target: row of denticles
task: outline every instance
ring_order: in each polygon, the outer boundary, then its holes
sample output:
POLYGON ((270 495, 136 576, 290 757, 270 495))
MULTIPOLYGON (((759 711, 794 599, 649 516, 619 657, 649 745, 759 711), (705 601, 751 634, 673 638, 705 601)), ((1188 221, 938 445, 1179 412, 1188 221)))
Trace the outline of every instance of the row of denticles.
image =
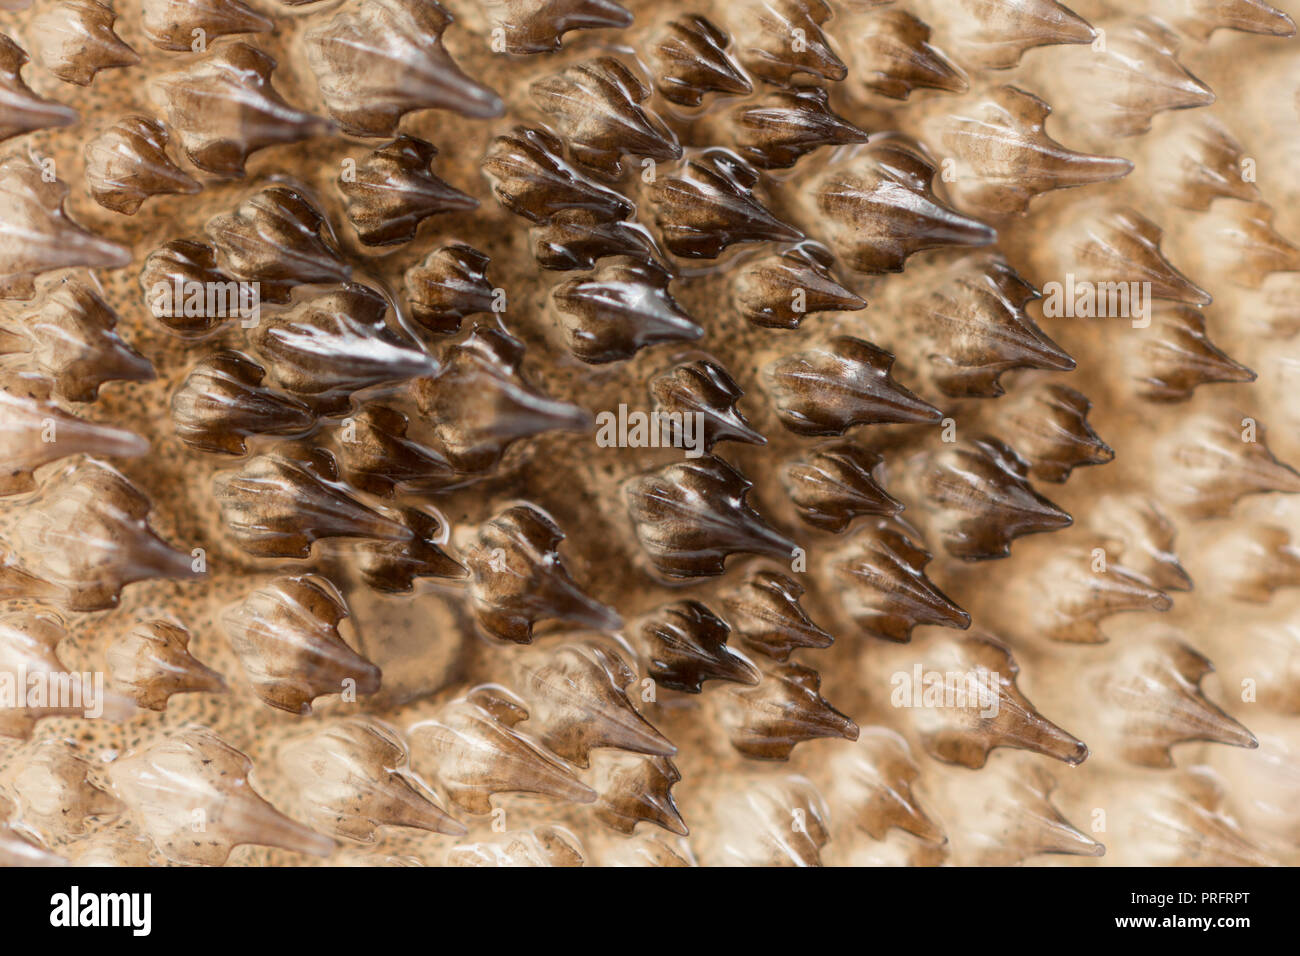
MULTIPOLYGON (((216 352, 195 368, 173 402, 178 434, 206 451, 244 452, 240 435, 308 433, 367 385, 408 379, 413 405, 439 423, 424 445, 407 437, 408 416, 393 408, 367 407, 361 449, 341 444, 342 473, 330 452, 291 444, 258 454, 214 486, 230 532, 252 554, 303 557, 319 537, 362 538, 377 587, 409 587, 412 576, 460 573, 439 544, 440 521, 425 510, 367 506, 355 489, 387 497, 403 486, 459 485, 495 468, 510 443, 554 427, 586 427, 580 411, 537 395, 519 376, 523 348, 497 331, 482 330, 438 359, 385 330, 381 297, 351 285, 295 304, 248 336, 251 354, 216 352), (469 396, 492 415, 469 415, 469 396)), ((1056 385, 1015 397, 1021 411, 996 423, 1007 435, 939 444, 913 462, 919 531, 890 520, 898 508, 872 476, 877 461, 857 445, 830 443, 783 466, 788 495, 810 526, 841 531, 858 514, 881 517, 858 527, 832 571, 854 584, 842 593, 843 611, 868 632, 899 640, 918 623, 964 626, 963 613, 923 576, 927 537, 961 559, 1000 557, 1017 535, 1065 526, 1070 518, 1028 486, 1029 475, 1051 482, 1110 454, 1086 423, 1087 399, 1056 385)), ((532 222, 537 259, 545 268, 590 268, 599 257, 627 256, 553 290, 554 323, 582 361, 615 363, 656 342, 692 339, 702 333, 667 291, 673 273, 643 229, 621 228, 637 205, 598 181, 618 172, 620 154, 672 162, 682 151, 666 125, 639 105, 651 92, 626 66, 606 57, 534 84, 533 95, 560 135, 520 129, 495 141, 484 166, 500 201, 532 222)), ((800 186, 799 198, 821 217, 826 247, 858 273, 898 272, 909 255, 938 245, 986 245, 994 231, 963 213, 996 217, 1022 211, 1037 192, 1123 176, 1128 164, 1067 151, 1044 134, 1044 103, 1011 86, 974 90, 963 108, 917 111, 915 134, 962 166, 949 208, 933 193, 934 165, 908 144, 885 137, 848 152, 800 186)), ((994 254, 934 260, 944 281, 916 283, 916 298, 932 319, 924 339, 889 344, 894 354, 853 336, 807 341, 764 368, 763 386, 781 425, 798 435, 835 436, 861 424, 941 422, 942 412, 892 379, 895 355, 943 396, 998 395, 997 375, 1013 367, 1067 370, 1073 363, 1023 312, 1035 292, 994 254)), ((705 151, 660 174, 642 197, 666 250, 680 257, 714 257, 731 243, 762 240, 795 244, 738 270, 733 296, 744 316, 768 328, 798 327, 787 291, 810 288, 814 310, 861 308, 865 303, 832 277, 833 258, 761 204, 757 168, 789 166, 810 149, 866 138, 828 108, 823 90, 776 91, 714 124, 735 152, 705 151)), ((103 469, 104 499, 67 503, 82 474, 46 484, 33 511, 67 518, 66 536, 41 523, 16 541, 7 570, 22 595, 58 596, 78 611, 105 606, 136 576, 188 571, 140 531, 143 511, 128 487, 103 469), (65 553, 90 521, 124 536, 109 561, 65 553)), ((1203 295, 1159 255, 1159 229, 1133 212, 1109 210, 1048 245, 1094 282, 1148 276, 1165 300, 1153 344, 1132 359, 1144 398, 1184 398, 1196 384, 1245 374, 1204 338, 1203 295)), ((633 529, 654 570, 669 577, 719 574, 729 553, 789 555, 794 543, 746 505, 747 480, 732 466, 713 456, 639 477, 624 488, 633 529)), ((276 186, 208 225, 209 241, 174 241, 145 267, 149 276, 259 281, 273 303, 297 283, 346 281, 349 270, 320 234, 323 216, 306 197, 276 186)), ((249 47, 229 44, 170 82, 168 118, 192 162, 209 173, 237 173, 248 151, 319 131, 320 125, 267 98, 272 64, 249 47), (243 94, 226 130, 186 112, 187 97, 236 84, 243 94)), ((33 322, 12 333, 67 398, 140 371, 106 327, 94 291, 67 284, 45 289, 33 322), (70 327, 87 341, 79 365, 34 347, 28 328, 70 327), (126 364, 127 374, 104 373, 100 357, 126 364)), ((526 601, 515 579, 548 585, 560 532, 515 532, 501 540, 509 572, 466 551, 471 600, 483 628, 501 638, 526 641, 536 620, 570 614, 588 627, 612 624, 565 582, 551 603, 526 601)), ((433 4, 370 3, 321 29, 314 63, 333 119, 347 131, 389 136, 401 115, 367 108, 393 73, 349 62, 334 40, 394 19, 409 30, 376 56, 399 60, 403 44, 441 32, 433 4), (343 88, 338 75, 364 75, 372 89, 343 88)), ((364 243, 408 240, 423 216, 464 206, 457 193, 427 173, 431 147, 404 137, 367 156, 347 211, 364 243), (399 185, 399 209, 376 207, 366 180, 399 185)), ((1196 456, 1176 455, 1188 510, 1217 510, 1244 492, 1295 489, 1295 475, 1220 426, 1195 424, 1194 437, 1219 436, 1196 456)), ((784 83, 795 70, 840 82, 846 72, 821 36, 821 5, 788 4, 780 28, 759 16, 737 34, 740 64, 758 79, 784 83), (797 23, 814 38, 806 58, 784 63, 764 41, 797 23)), ((406 275, 413 313, 430 332, 455 331, 466 315, 487 311, 486 256, 466 247, 443 247, 406 275)), ((57 191, 43 188, 19 159, 6 169, 6 192, 51 244, 5 272, 16 278, 64 265, 117 266, 118 254, 67 221, 57 191)), ((1077 573, 1057 576, 1046 628, 1060 640, 1090 640, 1103 612, 1165 603, 1139 565, 1101 583, 1077 573)), ((127 120, 109 132, 141 158, 134 170, 100 170, 92 153, 89 179, 101 203, 125 213, 150 194, 191 188, 165 156, 166 131, 156 121, 127 120)), ((871 94, 904 95, 915 85, 963 91, 970 81, 930 45, 918 20, 890 9, 872 13, 869 33, 884 50, 911 49, 871 94)), ((716 361, 667 369, 666 398, 706 412, 713 442, 761 439, 735 410, 740 387, 716 361)), ((1077 111, 1085 135, 1142 132, 1130 117, 1205 101, 1188 83, 1143 88, 1135 76, 1122 101, 1077 111)), ((1022 742, 1073 760, 1081 748, 1032 718, 1024 728, 941 731, 931 737, 938 757, 975 763, 995 743, 1022 742)), ((667 24, 652 59, 672 48, 715 58, 711 91, 742 94, 754 84, 726 55, 727 36, 698 17, 667 24)), ((1183 195, 1247 198, 1227 173, 1241 152, 1210 126, 1191 142, 1183 195)), ((492 97, 436 62, 428 74, 400 80, 403 105, 490 112, 492 97)), ((1142 23, 1109 33, 1113 50, 1132 44, 1176 71, 1168 36, 1142 23)), ((57 453, 129 454, 133 437, 73 419, 85 445, 57 453)), ((1240 250, 1245 269, 1290 268, 1290 250, 1266 232, 1240 250)), ((9 393, 30 423, 43 422, 50 397, 32 382, 9 393)), ((660 94, 690 104, 692 76, 664 70, 660 94)), ((545 29, 509 18, 511 44, 546 46, 545 29)), ((1087 26, 1071 22, 1036 42, 1088 42, 1087 26)), ((28 432, 16 491, 44 460, 28 432)), ((732 662, 705 656, 722 680, 755 678, 732 662)), ((764 680, 807 694, 810 680, 771 672, 764 680)), ((524 519, 504 513, 482 527, 482 540, 524 519)), ((720 654, 716 625, 696 642, 720 654)), ((668 687, 699 677, 667 672, 668 687)), ((976 640, 962 654, 989 654, 976 640)), ((695 621, 717 616, 693 607, 695 621)))

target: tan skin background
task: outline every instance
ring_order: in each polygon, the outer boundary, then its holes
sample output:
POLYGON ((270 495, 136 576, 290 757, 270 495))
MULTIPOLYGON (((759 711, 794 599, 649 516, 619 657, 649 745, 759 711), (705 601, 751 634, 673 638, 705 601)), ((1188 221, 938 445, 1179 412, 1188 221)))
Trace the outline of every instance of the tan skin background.
MULTIPOLYGON (((346 544, 321 542, 308 562, 253 560, 224 531, 210 493, 212 475, 239 463, 186 448, 172 433, 169 398, 195 360, 218 347, 240 347, 244 333, 235 326, 199 342, 182 342, 149 317, 136 277, 146 255, 168 239, 201 236, 202 224, 273 180, 303 184, 326 212, 355 277, 385 291, 402 312, 401 275, 434 248, 455 238, 490 254, 489 278, 509 294, 502 324, 527 345, 524 373, 547 393, 589 409, 649 408, 644 383, 681 355, 710 354, 746 389, 740 407, 769 445, 722 444, 718 452, 754 482, 750 504, 808 551, 810 570, 837 539, 801 523, 780 486, 777 464, 813 441, 786 432, 773 413, 757 374, 772 358, 833 332, 855 334, 887 348, 907 338, 909 316, 876 304, 908 286, 909 274, 872 279, 837 268, 836 276, 872 303, 864 312, 810 315, 797 333, 753 328, 729 304, 728 279, 736 261, 763 252, 767 244, 733 247, 714 262, 681 262, 672 294, 707 332, 699 343, 650 347, 629 361, 595 368, 572 359, 557 336, 547 305, 548 290, 573 274, 541 271, 528 252, 527 224, 495 202, 478 167, 490 139, 515 124, 542 122, 527 93, 530 81, 597 54, 634 52, 661 18, 688 10, 676 4, 629 2, 637 22, 627 30, 570 34, 561 53, 530 58, 493 54, 467 14, 443 36, 445 45, 468 73, 502 94, 508 115, 482 122, 435 110, 406 115, 400 129, 439 147, 434 173, 480 201, 478 210, 427 219, 413 242, 379 251, 363 248, 346 220, 337 183, 342 161, 384 142, 336 135, 255 153, 242 180, 221 183, 180 162, 205 185, 201 195, 155 197, 129 218, 97 206, 84 189, 82 145, 125 114, 161 115, 147 99, 145 78, 196 58, 157 50, 143 37, 136 0, 120 0, 116 32, 143 57, 138 67, 101 72, 89 88, 73 87, 29 63, 23 76, 37 92, 77 108, 81 122, 68 129, 38 132, 4 144, 52 156, 71 191, 66 209, 84 227, 132 248, 133 266, 98 273, 124 337, 153 362, 159 377, 148 383, 110 383, 82 414, 145 434, 152 446, 146 457, 114 463, 153 501, 152 526, 181 549, 205 548, 209 574, 202 583, 146 582, 127 586, 118 609, 71 615, 62 657, 71 668, 101 669, 106 642, 142 619, 170 614, 190 628, 194 655, 227 677, 230 694, 175 696, 164 713, 143 712, 123 726, 53 719, 39 723, 36 738, 75 736, 94 757, 120 753, 165 729, 198 720, 253 759, 256 788, 279 808, 302 820, 275 758, 280 743, 327 717, 364 711, 404 728, 441 701, 482 680, 507 681, 507 661, 518 649, 479 636, 456 585, 418 581, 415 596, 376 595, 349 570, 346 544), (219 613, 276 571, 310 569, 325 572, 344 590, 353 615, 344 633, 386 674, 381 693, 354 706, 325 697, 303 719, 270 709, 254 697, 220 630, 219 613)), ((992 766, 1044 765, 1061 784, 1054 800, 1066 818, 1085 831, 1101 807, 1116 821, 1143 816, 1171 772, 1130 768, 1097 743, 1115 738, 1121 715, 1080 677, 1152 627, 1176 629, 1220 667, 1204 686, 1211 697, 1269 742, 1254 755, 1198 744, 1176 748, 1180 767, 1209 761, 1231 785, 1227 811, 1259 823, 1296 781, 1264 767, 1265 754, 1295 754, 1294 695, 1240 702, 1239 681, 1259 672, 1260 647, 1294 657, 1297 598, 1285 592, 1260 608, 1200 594, 1217 570, 1201 556, 1226 521, 1180 522, 1177 549, 1198 587, 1162 617, 1134 613, 1105 623, 1111 644, 1070 646, 1014 634, 1025 610, 1003 596, 1052 549, 1085 542, 1088 505, 1104 492, 1142 491, 1159 499, 1168 471, 1151 446, 1193 412, 1258 415, 1279 458, 1300 461, 1296 405, 1284 386, 1293 343, 1258 333, 1259 295, 1232 284, 1232 263, 1207 255, 1208 271, 1190 276, 1216 297, 1206 312, 1211 338, 1230 355, 1260 373, 1259 384, 1203 387, 1189 403, 1161 406, 1136 400, 1113 359, 1140 334, 1123 324, 1042 319, 1036 303, 1029 312, 1080 363, 1077 372, 1055 375, 1092 399, 1091 424, 1117 454, 1113 464, 1077 471, 1067 485, 1037 487, 1076 518, 1074 529, 1017 541, 1008 560, 969 564, 947 557, 935 540, 928 573, 985 631, 1006 637, 1021 667, 1019 687, 1044 715, 1094 747, 1090 760, 1074 770, 1034 755, 998 750, 992 766)), ((459 545, 505 504, 524 499, 544 508, 569 535, 559 551, 576 581, 629 620, 671 599, 707 596, 740 579, 749 563, 737 556, 722 579, 673 587, 653 578, 631 532, 618 486, 626 478, 674 459, 674 451, 596 448, 592 434, 549 434, 514 445, 492 478, 435 500, 459 545)), ((977 862, 979 841, 953 822, 979 818, 986 773, 943 765, 923 752, 906 715, 888 706, 889 676, 943 634, 924 628, 901 650, 853 631, 826 600, 835 581, 794 574, 809 590, 803 607, 837 638, 832 648, 795 654, 823 675, 822 695, 862 726, 891 726, 908 736, 922 774, 916 790, 933 817, 950 825, 951 845, 936 851, 895 830, 882 845, 853 828, 850 808, 831 806, 832 837, 824 862, 977 862)), ((1295 202, 1297 51, 1294 41, 1220 31, 1207 45, 1185 40, 1179 60, 1219 96, 1211 108, 1257 161, 1259 188, 1283 236, 1300 236, 1295 202)), ((815 741, 799 746, 790 765, 757 764, 733 752, 713 713, 725 686, 710 682, 699 698, 663 690, 640 710, 679 748, 677 798, 697 858, 723 860, 714 806, 751 776, 818 772, 846 741, 815 741)), ((1091 149, 1139 162, 1124 181, 1041 196, 1025 217, 998 223, 998 248, 1030 282, 1052 279, 1051 236, 1075 214, 1108 199, 1131 204, 1165 227, 1163 250, 1176 265, 1188 261, 1196 213, 1160 205, 1149 185, 1167 174, 1156 141, 1185 114, 1157 115, 1152 134, 1091 149)), ((304 29, 333 15, 336 2, 291 8, 254 3, 276 19, 276 34, 244 37, 279 60, 274 85, 291 104, 318 114, 325 112, 301 46, 304 29)), ((596 862, 619 836, 592 819, 591 810, 524 796, 501 796, 511 830, 551 821, 572 827, 596 862)), ((834 109, 867 132, 909 128, 909 116, 947 94, 918 91, 906 103, 850 96, 847 84, 830 84, 834 109)), ((832 153, 825 148, 766 180, 760 194, 778 216, 820 236, 799 187, 832 153)), ((688 149, 720 144, 715 113, 738 99, 710 97, 701 111, 682 110, 655 94, 649 102, 688 149)), ((894 375, 955 419, 962 435, 997 429, 998 401, 955 401, 933 392, 900 360, 894 375)), ((892 475, 912 453, 938 444, 935 428, 872 425, 855 433, 864 444, 885 450, 892 475)), ((370 852, 438 862, 454 838, 387 828, 370 852)), ((1025 85, 1053 69, 1057 48, 1035 48, 1011 71, 972 73, 974 90, 1003 81, 1025 85)), ((1034 863, 1144 862, 1140 840, 1094 832, 1112 851, 1102 859, 1039 856, 1034 863)), ((1254 512, 1295 528, 1295 507, 1263 497, 1240 506, 1236 516, 1254 512)), ((1294 846, 1262 824, 1247 832, 1275 858, 1295 860, 1294 846)), ((241 846, 231 863, 303 863, 297 854, 241 846)), ((1072 104, 1056 101, 1048 131, 1076 149, 1090 145, 1066 135, 1072 104)), ((27 13, 0 13, 0 28, 26 47, 27 13)), ((620 184, 651 228, 634 167, 620 184)), ((458 813, 473 839, 493 839, 489 820, 458 813)), ((1115 12, 1086 1, 1073 9, 1099 26, 1115 12)), ((729 5, 702 1, 689 7, 726 23, 729 5)), ((826 26, 841 50, 850 42, 839 16, 826 26)), ((887 482, 889 492, 915 510, 914 489, 887 482)), ((0 526, 25 506, 18 498, 0 502, 0 526)), ((24 744, 0 741, 0 758, 21 759, 24 744)), ((458 337, 425 340, 438 354, 468 333, 472 318, 458 337)), ((943 49, 944 21, 931 18, 935 44, 943 49)), ((1003 377, 1011 391, 1029 382, 1028 374, 1003 377)), ((988 821, 992 839, 1017 840, 988 821)), ((1294 804, 1281 814, 1295 833, 1294 804)), ((271 443, 253 437, 252 453, 271 443)))

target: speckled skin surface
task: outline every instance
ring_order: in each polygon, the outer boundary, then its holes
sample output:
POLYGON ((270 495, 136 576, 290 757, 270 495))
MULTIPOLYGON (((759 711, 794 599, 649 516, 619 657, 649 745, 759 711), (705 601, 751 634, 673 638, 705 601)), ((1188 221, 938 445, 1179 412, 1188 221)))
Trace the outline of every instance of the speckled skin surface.
MULTIPOLYGON (((190 449, 174 436, 170 398, 197 360, 222 348, 247 350, 247 332, 234 323, 196 341, 177 337, 151 316, 138 281, 142 262, 166 240, 202 237, 204 224, 270 183, 294 184, 319 207, 353 278, 386 296, 390 329, 440 358, 478 325, 498 323, 525 344, 522 372, 542 393, 590 411, 651 408, 646 382, 679 362, 708 355, 745 390, 738 407, 767 444, 722 443, 716 452, 752 482, 748 503, 806 553, 806 568, 737 554, 720 577, 671 582, 653 570, 626 513, 624 481, 681 459, 680 449, 599 448, 593 432, 549 432, 514 443, 491 472, 448 494, 400 496, 399 502, 433 504, 449 528, 448 554, 463 560, 481 524, 518 501, 538 506, 568 535, 558 551, 573 580, 630 624, 666 602, 695 598, 722 612, 715 599, 757 566, 778 569, 804 586, 803 610, 836 640, 829 648, 797 650, 795 659, 821 674, 820 694, 864 731, 884 727, 902 734, 919 769, 915 799, 948 839, 940 845, 895 828, 874 839, 838 760, 863 744, 830 738, 799 744, 788 764, 745 758, 724 731, 732 684, 711 680, 699 696, 663 689, 635 706, 677 749, 674 801, 691 834, 681 839, 641 822, 632 838, 600 823, 591 807, 531 795, 496 794, 510 831, 557 824, 575 833, 588 863, 612 862, 635 841, 661 840, 704 863, 737 863, 762 837, 726 800, 792 773, 808 777, 829 803, 825 864, 1051 863, 1080 864, 1296 862, 1297 725, 1294 663, 1299 592, 1281 590, 1266 604, 1247 604, 1215 589, 1229 571, 1214 549, 1227 530, 1257 522, 1300 529, 1291 496, 1251 496, 1224 516, 1193 521, 1178 504, 1176 451, 1201 439, 1187 422, 1259 420, 1278 460, 1300 462, 1294 383, 1296 323, 1285 315, 1296 279, 1281 269, 1254 289, 1241 282, 1254 254, 1216 233, 1211 213, 1169 202, 1179 163, 1171 138, 1201 113, 1222 121, 1255 164, 1259 200, 1272 208, 1276 233, 1299 237, 1296 98, 1300 68, 1294 40, 1221 30, 1206 43, 1184 35, 1176 59, 1218 97, 1213 106, 1157 113, 1149 134, 1119 138, 1087 118, 1108 89, 1063 83, 1089 46, 1036 46, 1012 70, 979 69, 949 50, 970 76, 967 93, 917 90, 904 102, 877 96, 848 81, 827 83, 832 109, 865 133, 920 136, 937 166, 946 146, 926 139, 925 117, 1007 83, 1038 93, 1054 108, 1046 131, 1071 149, 1132 160, 1127 177, 1035 197, 1026 214, 995 217, 960 209, 997 229, 995 250, 1038 289, 1070 270, 1074 224, 1111 204, 1135 209, 1163 227, 1162 254, 1215 299, 1202 310, 1212 342, 1259 377, 1254 383, 1209 384, 1181 403, 1141 400, 1123 363, 1148 333, 1124 320, 1044 318, 1039 301, 1025 310, 1079 366, 1073 372, 1010 371, 1002 398, 956 398, 936 388, 915 341, 916 301, 940 266, 967 252, 945 247, 913 256, 901 274, 867 276, 836 264, 835 279, 870 303, 865 310, 808 314, 797 330, 762 329, 744 320, 731 300, 731 281, 742 264, 785 245, 736 244, 711 261, 661 255, 675 271, 671 295, 705 332, 701 340, 645 347, 630 360, 589 366, 568 353, 556 330, 550 289, 577 274, 540 269, 529 249, 528 223, 497 203, 480 167, 493 139, 519 124, 546 125, 528 84, 598 55, 618 54, 650 76, 644 50, 662 20, 695 11, 734 31, 737 12, 724 5, 629 2, 632 27, 568 33, 562 51, 527 57, 494 53, 473 9, 459 9, 442 42, 467 74, 502 96, 504 116, 480 120, 437 109, 406 114, 399 130, 437 146, 432 172, 479 205, 425 219, 413 241, 379 249, 363 246, 348 221, 338 178, 343 165, 390 139, 331 134, 252 153, 244 179, 219 181, 167 149, 203 191, 152 197, 131 217, 102 208, 87 194, 83 145, 126 114, 162 117, 145 81, 203 56, 160 51, 143 36, 136 0, 119 0, 115 32, 142 57, 136 66, 101 71, 87 88, 63 83, 33 63, 22 74, 34 92, 77 109, 77 125, 14 137, 3 146, 54 158, 69 215, 89 231, 128 247, 133 265, 95 272, 123 337, 155 366, 154 381, 106 383, 94 404, 63 403, 78 414, 146 436, 148 454, 112 462, 151 501, 150 526, 180 551, 204 548, 207 572, 201 580, 133 582, 113 610, 64 614, 69 636, 58 652, 70 670, 103 671, 108 643, 144 619, 173 618, 191 631, 190 653, 226 678, 228 693, 174 695, 163 712, 141 711, 123 723, 43 718, 30 741, 0 739, 0 788, 43 740, 71 738, 102 778, 112 760, 191 722, 208 727, 252 760, 254 789, 293 820, 309 819, 279 756, 287 743, 342 716, 373 715, 402 732, 479 683, 511 684, 514 664, 532 651, 482 634, 460 580, 417 579, 413 594, 379 594, 363 583, 348 539, 318 541, 309 560, 250 557, 228 531, 211 493, 213 477, 247 460, 190 449), (1019 689, 1041 715, 1090 747, 1087 761, 1072 767, 1026 750, 996 749, 980 771, 937 759, 912 713, 891 705, 891 676, 932 659, 960 631, 920 626, 907 645, 865 634, 842 609, 839 578, 824 563, 845 538, 803 523, 782 484, 780 464, 823 441, 784 428, 762 381, 766 365, 837 335, 855 335, 897 355, 892 376, 952 420, 961 439, 991 433, 1020 448, 1006 411, 1017 397, 1048 381, 1070 385, 1093 402, 1086 419, 1115 460, 1034 488, 1074 518, 1072 528, 1018 539, 1006 560, 966 562, 944 551, 923 482, 924 456, 944 449, 941 425, 867 424, 848 434, 886 459, 885 484, 934 556, 924 573, 1016 658, 1019 689), (382 690, 353 703, 326 695, 303 717, 272 709, 255 696, 221 626, 222 612, 279 573, 319 572, 341 589, 351 613, 342 635, 383 672, 382 690), (1016 589, 1056 554, 1135 534, 1093 516, 1103 495, 1151 497, 1175 519, 1177 556, 1196 585, 1160 616, 1145 610, 1105 621, 1106 644, 1052 642, 1033 615, 1066 587, 1058 580, 1016 589), (1122 756, 1125 738, 1175 723, 1157 680, 1144 716, 1110 689, 1140 670, 1132 655, 1169 631, 1217 665, 1200 689, 1259 739, 1258 751, 1190 741, 1174 747, 1176 767, 1137 766, 1122 756), (488 280, 507 291, 505 312, 468 318, 453 337, 430 334, 411 319, 401 277, 435 248, 459 240, 489 255, 488 280), (1186 768, 1211 767, 1227 789, 1211 815, 1225 830, 1158 831, 1151 825, 1166 789, 1183 798, 1186 768), (993 810, 1000 775, 1034 781, 1046 769, 1056 781, 1052 802, 1079 839, 1063 845, 1028 825, 1052 814, 1020 794, 1005 819, 993 810), (1257 699, 1242 701, 1245 680, 1258 686, 1257 699)), ((439 865, 456 845, 500 839, 499 819, 459 812, 440 801, 468 830, 464 837, 386 826, 372 845, 342 839, 324 861, 282 849, 236 846, 230 865, 415 861, 439 865)), ((298 110, 327 114, 305 52, 304 32, 349 6, 330 2, 299 7, 259 4, 275 32, 212 41, 212 49, 245 39, 277 60, 274 86, 298 110)), ((829 222, 811 195, 820 174, 862 147, 818 148, 787 170, 768 170, 754 193, 777 218, 826 243, 829 222)), ((773 89, 756 82, 749 96, 708 96, 700 110, 669 103, 658 91, 646 101, 693 158, 706 146, 730 146, 726 112, 773 89)), ((50 851, 68 858, 139 835, 130 811, 91 816, 85 834, 42 834, 50 851)), ((638 157, 626 157, 616 188, 636 204, 639 221, 658 237, 638 157)), ((415 430, 428 427, 401 382, 352 395, 354 409, 380 399, 411 414, 415 430)), ((851 27, 871 4, 840 3, 824 28, 847 61, 851 27)), ((941 50, 971 14, 915 7, 941 50)), ((1125 30, 1120 10, 1085 0, 1071 9, 1113 38, 1125 30)), ((31 11, 0 13, 0 28, 30 52, 31 11)), ((145 841, 113 852, 120 863, 169 862, 145 841)), ((0 500, 0 541, 31 503, 23 496, 0 500)), ((557 621, 536 626, 536 647, 551 648, 576 632, 557 621)), ((337 415, 323 417, 307 441, 337 450, 337 415)), ((639 683, 647 665, 624 645, 639 683)), ((253 435, 250 456, 279 440, 253 435)), ((655 176, 674 176, 680 165, 665 161, 655 176)), ((730 643, 766 670, 772 662, 730 643)))

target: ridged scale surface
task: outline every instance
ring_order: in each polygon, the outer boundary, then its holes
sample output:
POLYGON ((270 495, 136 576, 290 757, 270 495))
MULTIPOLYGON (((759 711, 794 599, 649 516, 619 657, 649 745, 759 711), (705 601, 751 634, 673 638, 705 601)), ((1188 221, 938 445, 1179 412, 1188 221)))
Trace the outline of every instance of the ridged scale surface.
POLYGON ((1300 862, 1296 540, 1300 532, 1297 312, 1300 57, 1286 13, 1247 3, 931 2, 504 0, 351 0, 325 10, 228 1, 179 6, 162 0, 41 2, 0 16, 0 385, 0 426, 23 466, 0 497, 0 666, 109 673, 105 720, 41 711, 1 723, 0 861, 368 865, 1248 864, 1300 862), (705 458, 597 443, 598 413, 651 409, 665 397, 712 415, 705 458), (152 282, 170 276, 263 283, 261 323, 150 312, 152 282), (1081 280, 1152 282, 1154 319, 1057 317, 1043 311, 1066 272, 1081 280), (897 676, 921 669, 992 675, 1000 711, 895 706, 897 676), (39 402, 83 421, 66 455, 38 445, 39 402), (159 803, 149 768, 165 767, 185 784, 159 803), (40 23, 92 30, 95 43, 28 32, 40 23), (408 144, 400 176, 363 158, 408 144), (201 808, 207 839, 178 840, 201 808))

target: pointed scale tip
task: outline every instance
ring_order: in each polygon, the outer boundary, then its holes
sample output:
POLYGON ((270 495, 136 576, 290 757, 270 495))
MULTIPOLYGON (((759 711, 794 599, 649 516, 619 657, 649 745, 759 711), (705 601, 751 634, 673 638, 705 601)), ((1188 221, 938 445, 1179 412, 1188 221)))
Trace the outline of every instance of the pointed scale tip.
POLYGON ((471 572, 470 595, 476 618, 485 632, 499 639, 524 644, 532 642, 534 625, 541 620, 558 620, 606 633, 620 629, 624 623, 617 611, 588 595, 570 576, 557 550, 565 535, 545 511, 525 503, 504 510, 480 527, 476 541, 464 552, 464 564, 471 572))
POLYGON ((930 580, 923 569, 933 556, 917 542, 918 535, 903 522, 886 518, 878 518, 859 527, 831 557, 830 571, 843 586, 836 591, 840 607, 866 634, 897 642, 908 642, 916 626, 937 626, 963 630, 970 627, 971 617, 930 580))
POLYGON ((942 412, 896 381, 891 373, 894 355, 868 342, 851 336, 835 336, 822 346, 778 358, 762 370, 762 378, 781 422, 787 428, 799 435, 842 435, 850 428, 861 425, 898 423, 913 424, 936 424, 943 418, 942 412))
POLYGON ((624 487, 626 503, 637 538, 656 570, 670 578, 684 578, 723 574, 727 557, 739 553, 764 555, 787 561, 796 549, 796 543, 767 523, 745 500, 752 483, 724 460, 711 455, 670 465, 629 480, 624 487))
POLYGON ((820 694, 821 676, 817 671, 800 664, 786 663, 766 667, 763 681, 756 687, 743 689, 728 688, 720 699, 719 719, 727 730, 732 746, 743 755, 752 759, 786 761, 798 743, 832 737, 856 742, 861 731, 855 721, 838 710, 820 694))
POLYGON ((592 750, 611 748, 652 756, 672 757, 679 749, 634 708, 624 689, 636 680, 636 672, 616 653, 597 641, 582 641, 545 649, 535 649, 515 659, 512 667, 516 685, 527 706, 531 726, 536 727, 540 742, 560 757, 583 769, 589 768, 592 750))

